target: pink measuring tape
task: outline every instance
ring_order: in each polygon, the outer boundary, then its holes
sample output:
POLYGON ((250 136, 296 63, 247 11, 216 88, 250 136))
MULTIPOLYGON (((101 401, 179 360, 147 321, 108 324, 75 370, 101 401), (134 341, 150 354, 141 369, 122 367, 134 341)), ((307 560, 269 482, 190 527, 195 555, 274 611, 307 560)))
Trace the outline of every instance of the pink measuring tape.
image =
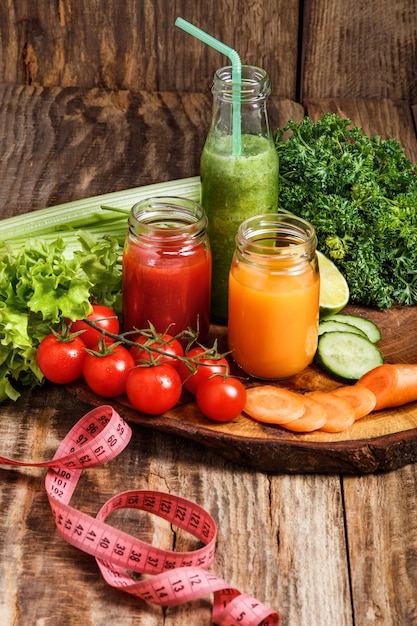
POLYGON ((129 443, 133 431, 111 406, 101 406, 87 413, 68 433, 51 461, 36 463, 19 462, 0 456, 0 465, 49 467, 45 481, 45 486, 58 531, 65 541, 95 557, 102 574, 108 584, 149 602, 164 606, 173 606, 213 593, 212 622, 219 626, 279 626, 279 614, 247 594, 242 593, 208 571, 214 557, 217 528, 214 519, 202 507, 184 498, 167 493, 150 490, 133 490, 120 493, 106 502, 95 518, 68 505, 84 468, 100 465, 116 457, 129 443), (191 552, 176 552, 159 549, 105 523, 108 514, 123 508, 134 508, 154 514, 185 530, 202 542, 203 547, 191 552), (137 582, 129 575, 128 571, 152 576, 137 582))

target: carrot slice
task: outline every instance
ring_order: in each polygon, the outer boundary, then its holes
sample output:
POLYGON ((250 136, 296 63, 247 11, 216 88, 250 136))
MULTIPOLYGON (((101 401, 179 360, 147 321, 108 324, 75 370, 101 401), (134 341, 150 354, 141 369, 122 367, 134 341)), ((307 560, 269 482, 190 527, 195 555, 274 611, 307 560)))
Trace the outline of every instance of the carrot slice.
POLYGON ((371 390, 364 386, 352 385, 346 385, 335 389, 331 393, 346 400, 353 408, 355 416, 355 421, 364 417, 374 410, 376 403, 376 399, 375 394, 371 390))
POLYGON ((355 422, 355 414, 351 405, 344 399, 329 392, 319 391, 313 391, 305 395, 312 398, 323 406, 326 412, 327 418, 326 422, 319 430, 332 433, 341 432, 350 427, 355 422))
POLYGON ((250 388, 246 390, 246 404, 244 410, 249 416, 259 421, 267 423, 283 425, 296 419, 304 413, 304 405, 302 395, 289 390, 271 385, 262 385, 262 386, 250 388))
POLYGON ((383 364, 366 373, 354 386, 363 386, 372 391, 376 397, 376 401, 375 410, 400 406, 417 400, 417 364, 383 364))
POLYGON ((302 416, 297 419, 285 424, 282 424, 283 428, 296 432, 311 432, 320 429, 327 422, 327 414, 324 406, 312 398, 304 395, 301 396, 304 406, 304 412, 302 416))

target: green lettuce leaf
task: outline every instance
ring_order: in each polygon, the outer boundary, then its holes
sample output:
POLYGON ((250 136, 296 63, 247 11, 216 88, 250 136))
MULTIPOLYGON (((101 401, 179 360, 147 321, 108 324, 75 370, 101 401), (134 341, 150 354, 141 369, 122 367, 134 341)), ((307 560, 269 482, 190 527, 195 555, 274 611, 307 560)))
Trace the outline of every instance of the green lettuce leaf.
POLYGON ((28 240, 24 247, 15 252, 8 250, 0 251, 0 402, 6 399, 16 400, 20 396, 15 383, 33 387, 43 382, 43 377, 36 363, 36 350, 41 340, 53 329, 58 329, 65 317, 73 321, 86 317, 91 311, 91 301, 97 301, 118 310, 121 300, 121 248, 117 240, 111 237, 97 237, 81 231, 78 235, 81 248, 67 258, 64 237, 59 237, 47 246, 41 239, 28 240))

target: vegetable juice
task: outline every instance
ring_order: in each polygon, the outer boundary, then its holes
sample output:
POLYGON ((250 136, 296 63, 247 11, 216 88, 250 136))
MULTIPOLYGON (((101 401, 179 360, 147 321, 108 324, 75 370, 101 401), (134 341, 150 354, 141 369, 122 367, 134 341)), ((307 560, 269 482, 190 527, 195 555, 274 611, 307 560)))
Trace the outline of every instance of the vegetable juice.
POLYGON ((211 255, 207 229, 207 218, 202 206, 189 199, 173 197, 155 197, 138 202, 132 207, 129 218, 129 228, 123 252, 122 282, 123 300, 123 323, 125 331, 148 328, 151 323, 158 333, 177 335, 188 329, 198 332, 198 338, 201 342, 208 333, 210 321, 211 255))
POLYGON ((207 141, 202 152, 200 169, 202 189, 202 203, 208 218, 208 230, 213 258, 213 273, 211 307, 211 312, 214 319, 221 323, 227 323, 228 277, 235 246, 235 239, 240 223, 249 217, 261 213, 275 212, 277 208, 278 190, 278 159, 276 150, 271 139, 264 136, 243 134, 241 138, 242 142, 242 150, 240 155, 232 155, 232 136, 211 137, 207 141))
POLYGON ((178 253, 164 257, 158 251, 151 248, 146 249, 132 243, 123 258, 123 318, 125 330, 148 328, 149 320, 161 334, 172 324, 169 334, 176 334, 190 327, 195 330, 199 329, 199 338, 206 336, 210 322, 211 258, 203 242, 190 253, 178 253))
POLYGON ((286 378, 300 372, 311 363, 317 349, 319 300, 319 275, 307 264, 302 272, 284 276, 265 273, 247 264, 235 264, 230 272, 229 293, 229 319, 228 340, 233 359, 249 374, 263 379, 286 378))
POLYGON ((318 337, 320 286, 319 269, 316 251, 317 239, 313 225, 296 216, 278 213, 257 216, 248 219, 240 225, 236 239, 236 246, 229 277, 229 309, 228 340, 233 359, 249 374, 259 378, 270 379, 287 378, 302 371, 312 360, 316 352, 318 337))

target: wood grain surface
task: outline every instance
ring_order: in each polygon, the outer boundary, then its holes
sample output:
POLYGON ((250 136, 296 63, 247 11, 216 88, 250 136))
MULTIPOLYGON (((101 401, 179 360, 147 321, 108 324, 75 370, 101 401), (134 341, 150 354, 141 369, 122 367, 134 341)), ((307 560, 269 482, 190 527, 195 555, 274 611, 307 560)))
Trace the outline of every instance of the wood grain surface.
POLYGON ((415 68, 415 35, 417 27, 417 6, 413 0, 398 0, 388 3, 377 0, 363 0, 347 3, 342 0, 323 0, 319 2, 308 0, 304 2, 301 62, 302 69, 300 90, 302 103, 309 98, 347 98, 404 100, 417 103, 417 84, 415 68))
POLYGON ((239 52, 243 63, 264 67, 270 75, 274 93, 286 98, 296 99, 299 20, 299 1, 276 0, 273 4, 267 0, 218 0, 215 4, 200 0, 133 0, 102 2, 93 0, 86 3, 75 0, 62 0, 53 3, 12 0, 1 7, 0 34, 0 48, 7 51, 7 55, 0 55, 0 81, 16 84, 89 88, 96 87, 120 90, 145 91, 208 92, 216 68, 230 64, 229 59, 175 26, 176 17, 182 17, 239 52))
POLYGON ((415 69, 415 34, 417 27, 417 9, 414 0, 399 0, 388 4, 376 0, 360 1, 348 4, 340 0, 305 1, 219 0, 214 5, 201 0, 134 0, 80 3, 75 0, 61 0, 55 3, 12 0, 1 5, 0 48, 8 52, 0 57, 0 82, 47 87, 97 87, 115 90, 148 91, 207 92, 215 69, 229 62, 227 58, 175 27, 175 20, 179 15, 238 51, 243 63, 263 66, 271 76, 273 94, 302 102, 307 98, 350 97, 417 101, 417 83, 415 69))

